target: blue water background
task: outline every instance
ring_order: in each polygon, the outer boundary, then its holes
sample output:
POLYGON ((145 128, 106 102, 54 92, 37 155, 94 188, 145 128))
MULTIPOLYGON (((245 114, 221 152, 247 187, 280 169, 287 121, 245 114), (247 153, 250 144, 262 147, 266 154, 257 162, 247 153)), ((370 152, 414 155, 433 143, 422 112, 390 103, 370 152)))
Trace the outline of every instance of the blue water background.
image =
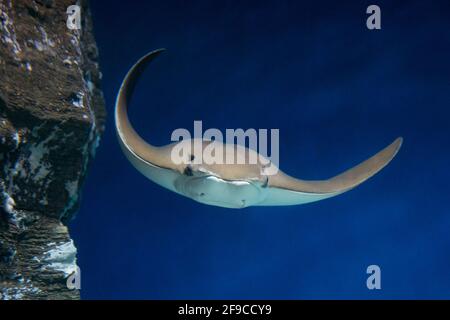
POLYGON ((77 217, 70 225, 78 251, 78 262, 82 271, 82 297, 91 299, 234 298, 276 299, 349 298, 450 298, 450 172, 449 168, 450 36, 450 1, 375 1, 382 9, 382 30, 370 31, 366 28, 366 7, 373 2, 311 1, 171 1, 91 1, 108 115, 106 130, 84 186, 81 207, 77 217), (330 177, 369 157, 399 136, 405 137, 403 147, 392 163, 376 176, 353 191, 325 201, 302 206, 280 207, 258 207, 236 210, 205 206, 161 188, 138 173, 126 160, 117 143, 113 114, 115 95, 128 68, 143 54, 160 47, 168 48, 145 73, 137 87, 130 111, 131 122, 145 139, 158 146, 169 143, 172 130, 181 127, 193 130, 193 120, 202 120, 205 128, 280 128, 280 166, 283 171, 303 179, 321 179, 330 177), (372 264, 380 265, 382 273, 382 290, 371 291, 366 288, 366 267, 372 264))

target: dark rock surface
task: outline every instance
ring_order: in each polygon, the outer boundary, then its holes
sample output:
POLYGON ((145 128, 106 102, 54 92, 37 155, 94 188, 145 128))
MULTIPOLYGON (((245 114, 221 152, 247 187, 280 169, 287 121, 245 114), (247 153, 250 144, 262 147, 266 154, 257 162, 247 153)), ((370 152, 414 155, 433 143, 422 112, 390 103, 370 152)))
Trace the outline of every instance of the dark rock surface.
POLYGON ((77 2, 81 7, 81 30, 69 30, 66 25, 66 9, 76 1, 61 0, 0 0, 0 206, 0 299, 79 299, 79 291, 67 289, 66 280, 76 269, 76 249, 70 237, 66 224, 74 215, 77 210, 80 197, 80 189, 104 128, 105 112, 100 83, 101 74, 97 62, 97 49, 93 35, 91 19, 86 1, 77 2))

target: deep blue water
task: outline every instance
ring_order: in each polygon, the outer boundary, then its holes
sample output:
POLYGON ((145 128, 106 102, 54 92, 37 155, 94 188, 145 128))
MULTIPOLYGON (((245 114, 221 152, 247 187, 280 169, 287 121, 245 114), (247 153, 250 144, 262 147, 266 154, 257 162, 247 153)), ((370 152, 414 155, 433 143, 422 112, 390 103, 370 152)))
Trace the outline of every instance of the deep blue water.
POLYGON ((299 299, 322 298, 450 298, 449 105, 450 99, 450 3, 446 1, 375 1, 355 3, 316 0, 312 1, 136 1, 130 4, 120 1, 91 1, 108 113, 107 127, 84 187, 80 211, 71 226, 82 274, 82 298, 109 298, 276 298, 299 299), (130 111, 131 120, 138 132, 151 143, 162 145, 169 143, 172 130, 181 127, 193 130, 193 120, 202 120, 205 128, 280 128, 280 166, 283 171, 303 179, 328 178, 364 160, 401 135, 405 143, 396 158, 380 173, 356 189, 335 198, 302 206, 282 207, 257 207, 235 210, 206 206, 172 193, 147 180, 130 165, 120 150, 115 134, 113 112, 115 95, 128 68, 145 53, 160 47, 168 48, 148 69, 138 85, 130 111), (366 28, 366 7, 374 2, 382 10, 382 30, 370 31, 366 28), (368 290, 366 286, 366 267, 372 264, 381 266, 381 290, 368 290))

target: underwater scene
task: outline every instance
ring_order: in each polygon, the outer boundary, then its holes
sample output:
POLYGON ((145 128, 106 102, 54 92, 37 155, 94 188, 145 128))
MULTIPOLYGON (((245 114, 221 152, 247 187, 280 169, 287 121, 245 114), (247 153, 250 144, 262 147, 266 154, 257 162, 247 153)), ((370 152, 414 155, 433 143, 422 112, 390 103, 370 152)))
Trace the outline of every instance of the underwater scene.
POLYGON ((450 79, 450 3, 446 1, 247 1, 65 1, 0 0, 0 219, 0 299, 30 299, 271 299, 305 300, 316 299, 450 299, 449 125, 450 79))

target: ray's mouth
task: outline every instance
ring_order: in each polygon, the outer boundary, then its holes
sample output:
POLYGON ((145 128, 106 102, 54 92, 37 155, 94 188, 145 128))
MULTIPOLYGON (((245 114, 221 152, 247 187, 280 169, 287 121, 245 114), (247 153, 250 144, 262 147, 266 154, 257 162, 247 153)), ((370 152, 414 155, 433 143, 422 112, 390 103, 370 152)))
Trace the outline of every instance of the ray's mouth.
POLYGON ((239 202, 230 202, 215 200, 206 201, 202 201, 202 198, 200 197, 198 198, 192 198, 195 200, 200 203, 207 205, 211 205, 220 207, 224 207, 234 209, 238 209, 245 208, 246 206, 246 200, 244 199, 239 202))

